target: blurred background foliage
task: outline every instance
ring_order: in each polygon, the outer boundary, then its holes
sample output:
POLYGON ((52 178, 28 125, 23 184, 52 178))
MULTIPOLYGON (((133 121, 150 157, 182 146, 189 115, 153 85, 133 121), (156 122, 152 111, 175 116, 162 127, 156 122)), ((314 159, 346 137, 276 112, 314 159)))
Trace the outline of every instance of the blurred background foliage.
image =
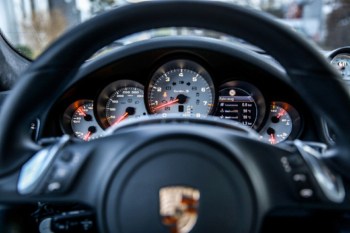
MULTIPOLYGON (((9 42, 23 54, 31 59, 35 59, 53 41, 65 31, 74 26, 94 16, 118 6, 137 2, 141 0, 1 0, 0 7, 0 27, 2 32, 7 38, 9 42)), ((350 37, 350 0, 220 0, 222 1, 245 6, 264 11, 273 15, 282 23, 296 31, 322 48, 326 50, 331 50, 343 46, 349 45, 350 37)), ((136 36, 113 44, 109 47, 121 46, 125 43, 151 38, 156 36, 177 35, 188 35, 208 36, 218 38, 230 39, 218 33, 195 29, 196 30, 182 29, 162 29, 160 30, 152 30, 140 33, 136 36)))

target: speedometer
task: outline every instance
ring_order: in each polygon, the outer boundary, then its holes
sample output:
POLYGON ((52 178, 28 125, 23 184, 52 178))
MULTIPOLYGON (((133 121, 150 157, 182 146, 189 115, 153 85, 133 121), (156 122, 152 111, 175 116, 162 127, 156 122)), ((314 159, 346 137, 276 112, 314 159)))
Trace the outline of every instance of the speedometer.
POLYGON ((98 98, 97 103, 97 113, 100 121, 104 128, 120 123, 122 121, 132 118, 137 118, 148 115, 147 113, 144 101, 144 87, 140 83, 130 80, 119 80, 111 83, 103 89, 98 98))
POLYGON ((211 78, 208 72, 201 66, 197 63, 187 60, 174 60, 165 64, 158 69, 153 76, 148 91, 148 107, 153 114, 161 114, 164 118, 171 114, 171 115, 187 117, 196 117, 198 118, 207 116, 212 110, 215 98, 214 86, 211 78))
POLYGON ((146 111, 144 105, 144 93, 143 88, 135 87, 121 87, 120 89, 116 90, 116 92, 111 95, 106 104, 106 119, 110 125, 115 125, 123 120, 131 117, 136 118, 146 115, 146 111))

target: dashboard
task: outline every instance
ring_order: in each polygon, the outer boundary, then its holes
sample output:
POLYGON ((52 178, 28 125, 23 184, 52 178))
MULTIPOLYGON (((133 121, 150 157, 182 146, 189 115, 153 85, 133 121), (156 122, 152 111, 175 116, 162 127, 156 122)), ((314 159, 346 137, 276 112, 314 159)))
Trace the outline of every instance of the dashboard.
POLYGON ((191 46, 185 45, 184 41, 176 40, 180 45, 173 46, 157 45, 157 40, 144 42, 149 49, 135 53, 133 45, 122 49, 123 59, 118 59, 113 53, 105 58, 90 61, 72 82, 71 86, 52 108, 49 115, 44 135, 51 136, 57 136, 61 134, 68 134, 85 141, 93 140, 103 136, 106 129, 125 121, 136 118, 145 118, 153 116, 167 117, 171 116, 182 117, 204 118, 211 116, 228 121, 238 122, 255 130, 259 135, 260 140, 273 144, 302 137, 312 139, 316 136, 314 118, 295 90, 289 85, 285 74, 274 61, 268 60, 266 56, 253 52, 247 53, 242 49, 220 42, 200 40, 193 45, 193 39, 186 39, 191 41, 191 46), (125 56, 124 52, 131 52, 130 56, 125 56), (209 49, 215 45, 215 50, 209 49))

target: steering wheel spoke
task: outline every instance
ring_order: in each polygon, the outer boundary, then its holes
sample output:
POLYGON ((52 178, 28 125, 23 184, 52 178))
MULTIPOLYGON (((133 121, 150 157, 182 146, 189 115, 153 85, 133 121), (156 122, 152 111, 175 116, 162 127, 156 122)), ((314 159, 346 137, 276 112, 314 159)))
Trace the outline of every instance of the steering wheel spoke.
MULTIPOLYGON (((119 151, 122 143, 126 144, 127 142, 118 139, 118 143, 113 143, 113 147, 107 151, 103 152, 106 148, 102 146, 106 143, 93 142, 87 143, 73 143, 68 135, 64 135, 55 143, 40 150, 36 153, 23 165, 21 169, 12 175, 8 175, 0 179, 0 203, 35 203, 39 202, 58 203, 78 203, 92 207, 96 207, 96 190, 99 190, 108 171, 104 170, 111 158, 116 159, 118 150, 119 151)), ((107 139, 101 139, 102 141, 107 139)))
MULTIPOLYGON (((254 162, 249 165, 257 163, 256 169, 246 169, 252 170, 256 178, 251 181, 255 182, 260 194, 266 192, 266 195, 261 195, 269 198, 259 201, 262 203, 268 203, 264 216, 290 216, 290 213, 301 213, 301 215, 308 213, 314 213, 320 211, 324 213, 328 211, 343 213, 350 210, 350 205, 346 191, 348 186, 337 173, 329 168, 322 159, 321 151, 325 150, 325 146, 319 147, 320 144, 305 142, 298 140, 282 144, 277 147, 272 147, 268 145, 259 145, 260 154, 265 154, 265 156, 260 156, 255 153, 246 153, 252 155, 254 162)), ((255 148, 259 147, 256 144, 255 148)))

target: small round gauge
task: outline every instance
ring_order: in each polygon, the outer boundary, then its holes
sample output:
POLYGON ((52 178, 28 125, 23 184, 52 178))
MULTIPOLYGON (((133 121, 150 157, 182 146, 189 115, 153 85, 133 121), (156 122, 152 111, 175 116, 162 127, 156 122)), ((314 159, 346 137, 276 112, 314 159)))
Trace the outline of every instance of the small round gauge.
POLYGON ((342 76, 344 80, 349 80, 350 82, 350 55, 348 54, 338 54, 331 60, 331 64, 339 71, 342 76))
POLYGON ((106 128, 112 125, 117 124, 124 120, 132 118, 136 118, 147 115, 147 113, 144 102, 144 87, 140 84, 136 82, 129 80, 119 80, 108 85, 101 93, 98 99, 97 112, 101 121, 102 125, 106 128))
POLYGON ((84 141, 88 141, 99 137, 103 134, 103 130, 98 124, 94 116, 93 109, 93 100, 80 100, 71 104, 66 110, 63 116, 63 126, 64 130, 68 133, 73 134, 77 137, 83 139, 84 141))
POLYGON ((213 82, 208 72, 201 66, 197 63, 187 60, 174 60, 165 64, 158 69, 153 76, 148 91, 148 107, 153 114, 160 114, 164 117, 168 116, 168 114, 185 117, 206 117, 212 110, 215 97, 213 82))
POLYGON ((263 97, 260 91, 254 86, 249 83, 240 81, 232 81, 226 83, 220 87, 218 101, 218 106, 215 115, 220 117, 220 118, 237 121, 254 129, 258 128, 262 121, 265 113, 265 102, 263 97))
POLYGON ((288 104, 284 102, 273 102, 270 107, 269 115, 267 121, 265 125, 260 132, 260 138, 270 143, 271 144, 275 144, 279 143, 288 139, 294 139, 298 134, 300 130, 301 126, 301 119, 299 113, 295 109, 295 108, 288 104))

